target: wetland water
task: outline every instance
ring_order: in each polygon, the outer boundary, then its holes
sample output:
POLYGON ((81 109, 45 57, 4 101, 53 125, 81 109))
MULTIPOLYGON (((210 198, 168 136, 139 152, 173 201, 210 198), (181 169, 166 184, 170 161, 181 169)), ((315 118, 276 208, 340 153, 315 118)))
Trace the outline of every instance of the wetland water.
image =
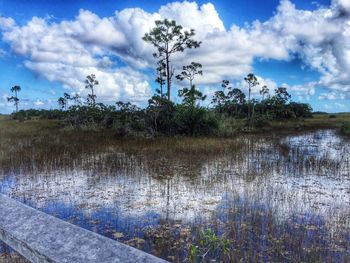
MULTIPOLYGON (((300 134, 272 136, 260 135, 243 136, 233 140, 232 147, 222 151, 209 151, 204 154, 196 152, 172 152, 170 148, 163 152, 162 147, 142 152, 123 150, 112 144, 92 153, 83 153, 60 168, 60 160, 50 160, 48 165, 25 164, 17 169, 0 169, 0 192, 47 213, 85 228, 136 247, 173 262, 201 261, 203 254, 205 263, 215 258, 221 262, 350 262, 350 142, 330 129, 300 134), (214 234, 209 242, 208 233, 214 234)), ((9 250, 4 245, 0 245, 0 254, 9 250)))

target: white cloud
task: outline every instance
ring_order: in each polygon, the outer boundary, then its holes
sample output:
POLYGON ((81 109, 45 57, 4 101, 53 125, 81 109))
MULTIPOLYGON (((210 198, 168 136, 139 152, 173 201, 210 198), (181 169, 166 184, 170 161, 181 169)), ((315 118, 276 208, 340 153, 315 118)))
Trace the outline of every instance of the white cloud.
POLYGON ((46 104, 41 100, 37 99, 36 102, 35 100, 33 104, 36 106, 42 106, 46 104))
MULTIPOLYGON (((57 81, 76 92, 84 93, 83 81, 86 75, 92 73, 96 74, 101 84, 97 89, 98 95, 102 100, 131 99, 138 102, 146 99, 151 93, 148 77, 142 71, 153 66, 154 61, 152 57, 153 47, 142 40, 142 36, 154 26, 154 21, 164 18, 174 19, 186 28, 194 28, 196 32, 196 39, 203 42, 201 48, 175 56, 171 59, 177 68, 194 61, 202 63, 204 74, 196 83, 208 87, 218 86, 222 79, 240 80, 248 73, 253 71, 252 64, 255 59, 291 60, 295 57, 301 58, 306 65, 320 73, 322 77, 317 81, 287 87, 299 97, 308 99, 315 94, 315 88, 324 87, 329 90, 329 94, 340 93, 342 98, 349 97, 350 87, 350 6, 349 0, 333 0, 331 7, 318 7, 315 11, 300 10, 289 0, 281 0, 275 14, 266 21, 256 21, 250 25, 240 27, 236 25, 226 28, 213 4, 209 3, 200 6, 194 2, 174 2, 160 7, 158 12, 150 13, 138 8, 130 8, 118 11, 111 17, 100 17, 89 10, 81 10, 74 20, 56 23, 44 18, 33 17, 26 25, 18 26, 12 18, 0 17, 0 27, 3 33, 3 40, 9 43, 14 52, 26 58, 25 66, 34 72, 52 81, 57 81), (120 65, 119 59, 129 66, 120 65)), ((273 90, 278 86, 274 81, 260 78, 273 90)), ((322 94, 320 98, 333 98, 322 94)), ((256 95, 258 90, 252 90, 256 95)))
POLYGON ((298 100, 301 101, 310 100, 312 96, 314 96, 316 92, 316 88, 315 87, 317 84, 317 82, 311 82, 307 83, 299 85, 295 85, 289 86, 291 85, 285 84, 282 86, 287 87, 288 91, 296 96, 297 96, 298 100))
POLYGON ((34 17, 26 25, 19 27, 9 19, 4 19, 0 20, 0 25, 4 24, 3 29, 3 39, 7 42, 11 44, 13 51, 27 58, 24 65, 37 74, 43 76, 50 81, 56 81, 61 83, 66 87, 80 93, 84 93, 84 80, 87 75, 93 73, 97 76, 100 84, 96 91, 98 96, 101 100, 110 102, 121 99, 130 99, 136 102, 143 99, 151 94, 149 85, 145 75, 129 67, 120 67, 114 70, 112 61, 107 55, 110 50, 103 50, 104 46, 114 43, 119 44, 124 41, 122 36, 109 31, 113 29, 113 25, 109 19, 100 19, 95 15, 87 11, 80 11, 79 15, 74 22, 63 21, 58 24, 54 23, 50 23, 44 19, 34 17), (104 42, 97 43, 97 36, 99 40, 104 42), (85 30, 87 34, 81 33, 85 30), (110 38, 108 33, 112 33, 110 38))
POLYGON ((7 98, 11 96, 7 93, 3 93, 1 94, 0 92, 0 112, 4 113, 8 113, 10 112, 9 109, 13 110, 13 103, 10 102, 9 103, 7 98))
POLYGON ((0 27, 5 30, 11 29, 15 26, 15 22, 12 18, 8 18, 2 17, 0 15, 0 27))
MULTIPOLYGON (((269 89, 269 93, 270 95, 274 94, 275 89, 278 87, 277 83, 270 79, 264 79, 264 78, 260 76, 256 76, 258 81, 259 85, 257 85, 251 89, 251 95, 253 98, 257 98, 257 99, 261 97, 260 92, 262 87, 266 85, 269 89)), ((247 83, 243 80, 239 81, 237 81, 233 82, 231 86, 234 88, 238 88, 242 90, 245 94, 248 94, 248 90, 249 90, 247 83)))
POLYGON ((339 100, 337 99, 343 100, 347 98, 349 98, 344 95, 346 94, 339 93, 332 91, 330 92, 325 93, 327 92, 325 92, 320 94, 318 98, 318 99, 323 100, 339 100))
POLYGON ((336 102, 335 105, 335 106, 339 108, 344 108, 342 109, 346 108, 346 105, 345 104, 336 102))
POLYGON ((337 9, 342 13, 348 13, 349 15, 350 11, 350 1, 346 0, 333 0, 333 7, 334 5, 335 9, 337 9))
MULTIPOLYGON (((251 97, 257 99, 261 99, 261 96, 260 92, 262 87, 266 85, 269 89, 269 95, 273 95, 278 86, 277 83, 270 79, 265 79, 260 76, 257 76, 257 81, 258 79, 259 84, 251 89, 251 97)), ((206 85, 201 89, 203 93, 207 95, 206 105, 210 103, 211 103, 213 97, 215 92, 219 90, 224 90, 221 86, 221 82, 214 86, 210 86, 206 85)), ((233 88, 237 88, 242 90, 245 94, 248 94, 248 88, 247 83, 243 80, 239 80, 241 81, 235 81, 231 82, 229 86, 233 88)))
POLYGON ((204 4, 199 7, 197 3, 193 2, 188 2, 176 2, 165 5, 160 8, 159 13, 163 18, 168 18, 172 19, 176 21, 180 24, 187 28, 195 28, 199 34, 206 34, 210 32, 221 31, 225 31, 225 27, 216 10, 214 5, 210 3, 204 4))
POLYGON ((220 83, 223 78, 237 79, 253 70, 251 65, 255 57, 282 59, 288 59, 288 52, 283 45, 275 42, 272 34, 261 34, 258 28, 251 29, 241 28, 234 25, 227 31, 213 4, 209 3, 199 6, 196 2, 173 2, 161 7, 157 13, 148 13, 139 8, 125 9, 115 13, 115 16, 102 18, 87 10, 81 10, 75 20, 56 23, 51 22, 43 18, 34 17, 24 27, 17 26, 11 18, 2 18, 0 24, 2 28, 4 41, 8 42, 16 53, 26 57, 25 66, 36 73, 45 77, 51 81, 57 81, 80 92, 83 88, 82 80, 89 73, 95 73, 100 80, 101 86, 99 95, 106 96, 111 93, 114 98, 122 98, 123 93, 127 99, 131 96, 146 97, 150 93, 146 77, 136 71, 152 66, 154 62, 152 57, 153 47, 142 40, 142 36, 154 26, 154 21, 163 18, 173 19, 186 28, 194 28, 197 34, 196 38, 203 42, 202 47, 174 57, 173 62, 178 69, 192 61, 197 61, 203 64, 205 74, 203 78, 197 80, 198 84, 209 85, 220 83), (132 67, 114 69, 111 55, 115 55, 132 67), (274 47, 270 46, 273 41, 274 47))
MULTIPOLYGON (((298 56, 303 60, 305 64, 319 72, 321 75, 320 81, 303 84, 310 88, 323 87, 335 92, 342 92, 346 94, 350 94, 350 17, 347 13, 339 17, 339 8, 346 8, 345 2, 349 6, 348 1, 334 1, 332 6, 328 8, 322 7, 314 11, 299 10, 288 0, 282 0, 276 15, 264 23, 263 31, 274 32, 288 49, 290 53, 298 56)), ((345 98, 349 95, 341 96, 345 98)))
POLYGON ((10 95, 6 93, 4 93, 3 95, 2 93, 0 100, 3 102, 7 101, 7 98, 11 96, 10 95))

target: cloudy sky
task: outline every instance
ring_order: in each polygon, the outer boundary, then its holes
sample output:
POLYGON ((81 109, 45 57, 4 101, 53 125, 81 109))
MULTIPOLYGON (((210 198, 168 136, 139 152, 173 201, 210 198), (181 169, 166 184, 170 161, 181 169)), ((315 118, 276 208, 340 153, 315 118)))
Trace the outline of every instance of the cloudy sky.
MULTIPOLYGON (((202 64, 204 73, 203 77, 196 79, 196 85, 209 95, 220 88, 220 82, 224 79, 229 79, 236 86, 246 89, 241 79, 250 72, 254 72, 262 85, 266 84, 272 90, 279 86, 286 86, 295 100, 310 103, 315 110, 334 112, 350 111, 350 0, 265 0, 250 0, 177 1, 171 2, 160 0, 156 1, 78 0, 73 1, 57 0, 0 0, 0 113, 10 113, 14 107, 5 100, 10 94, 9 89, 16 84, 22 86, 20 108, 57 108, 57 98, 65 92, 86 95, 84 88, 84 80, 87 74, 94 73, 100 82, 97 89, 98 101, 112 103, 118 100, 131 101, 141 106, 145 104, 154 91, 154 61, 152 57, 153 47, 142 41, 141 37, 154 26, 154 21, 165 18, 173 19, 186 28, 196 29, 196 39, 203 42, 201 48, 173 57, 174 64, 178 69, 194 60, 202 64)), ((258 88, 254 92, 258 97, 258 88)))

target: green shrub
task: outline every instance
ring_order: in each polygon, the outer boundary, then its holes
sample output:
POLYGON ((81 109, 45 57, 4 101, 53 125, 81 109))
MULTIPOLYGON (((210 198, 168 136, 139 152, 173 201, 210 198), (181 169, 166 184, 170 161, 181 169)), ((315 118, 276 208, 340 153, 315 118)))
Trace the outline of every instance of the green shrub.
POLYGON ((157 134, 166 134, 170 135, 175 133, 176 131, 175 117, 176 113, 176 108, 174 103, 163 97, 156 95, 149 100, 149 105, 146 110, 146 121, 149 132, 154 135, 157 134))
POLYGON ((251 125, 254 127, 259 128, 270 127, 270 125, 269 118, 267 116, 261 115, 256 116, 254 119, 252 119, 251 125))
POLYGON ((346 135, 350 135, 350 122, 345 122, 347 123, 344 123, 341 129, 341 132, 346 135))
POLYGON ((43 119, 60 120, 64 119, 66 115, 66 112, 60 110, 54 109, 56 110, 48 110, 40 109, 42 110, 33 109, 30 109, 26 110, 21 110, 17 112, 11 114, 11 117, 16 120, 22 121, 34 119, 43 119))
POLYGON ((192 136, 203 135, 208 135, 214 132, 218 128, 218 124, 217 120, 213 114, 206 109, 202 107, 197 106, 193 107, 185 105, 178 105, 176 115, 176 123, 177 133, 180 134, 192 136))

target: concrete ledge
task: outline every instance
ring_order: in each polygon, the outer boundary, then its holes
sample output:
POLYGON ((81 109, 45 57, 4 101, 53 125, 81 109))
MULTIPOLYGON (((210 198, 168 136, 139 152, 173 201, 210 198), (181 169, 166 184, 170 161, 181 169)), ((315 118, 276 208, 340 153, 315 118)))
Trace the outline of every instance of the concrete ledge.
POLYGON ((0 239, 33 263, 37 262, 78 263, 112 263, 121 262, 125 263, 132 262, 134 263, 143 262, 165 263, 165 261, 149 254, 92 232, 76 226, 46 214, 4 196, 0 194, 0 239))

